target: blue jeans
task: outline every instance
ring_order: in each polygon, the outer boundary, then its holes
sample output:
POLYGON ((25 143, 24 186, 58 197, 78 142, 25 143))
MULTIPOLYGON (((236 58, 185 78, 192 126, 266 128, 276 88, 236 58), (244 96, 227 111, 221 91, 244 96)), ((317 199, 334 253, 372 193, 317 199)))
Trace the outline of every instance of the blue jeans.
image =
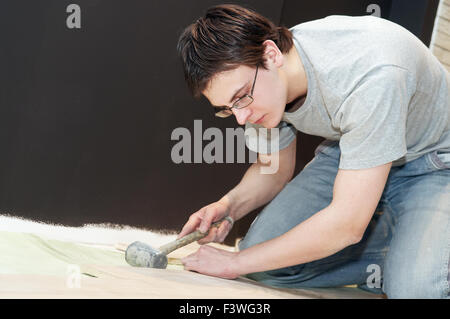
MULTIPOLYGON (((336 287, 346 285, 357 285, 363 289, 378 293, 385 293, 388 298, 448 298, 449 292, 450 224, 450 153, 434 151, 403 165, 391 168, 386 185, 374 215, 361 241, 325 258, 311 262, 275 270, 249 274, 245 276, 271 286, 295 288, 318 287, 336 287)), ((327 140, 318 146, 313 159, 260 213, 251 225, 247 234, 239 244, 241 250, 281 235, 330 204, 332 200, 333 186, 338 169, 340 155, 339 142, 327 140)))

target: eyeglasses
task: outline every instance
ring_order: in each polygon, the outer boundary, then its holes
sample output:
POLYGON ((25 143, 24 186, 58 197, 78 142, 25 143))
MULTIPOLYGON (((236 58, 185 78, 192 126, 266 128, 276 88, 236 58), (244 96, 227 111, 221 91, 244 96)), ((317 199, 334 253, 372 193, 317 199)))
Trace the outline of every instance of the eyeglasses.
POLYGON ((222 118, 224 118, 228 117, 233 114, 232 110, 233 108, 237 109, 241 109, 246 107, 250 105, 253 101, 253 93, 255 85, 257 75, 258 71, 258 67, 257 65, 254 80, 251 90, 250 94, 246 94, 235 101, 231 107, 224 106, 215 108, 219 111, 216 111, 215 116, 222 118))

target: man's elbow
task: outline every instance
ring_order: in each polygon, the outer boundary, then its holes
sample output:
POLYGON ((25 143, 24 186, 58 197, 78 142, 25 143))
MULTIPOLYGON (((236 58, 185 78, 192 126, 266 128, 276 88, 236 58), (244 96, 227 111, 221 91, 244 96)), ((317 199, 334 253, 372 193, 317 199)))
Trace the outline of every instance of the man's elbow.
POLYGON ((369 207, 354 206, 350 205, 345 205, 340 202, 333 200, 329 207, 336 213, 334 216, 337 227, 341 230, 341 233, 345 239, 347 246, 353 245, 359 243, 363 238, 364 234, 373 215, 373 213, 369 207))
POLYGON ((345 221, 344 217, 341 221, 341 226, 337 226, 342 230, 342 238, 344 238, 344 245, 345 247, 357 244, 361 241, 364 235, 366 227, 362 225, 356 221, 351 219, 350 218, 345 221))
POLYGON ((352 245, 357 244, 362 240, 364 233, 356 232, 352 232, 348 237, 348 246, 352 245))
POLYGON ((350 246, 357 244, 362 240, 362 236, 360 236, 360 235, 347 230, 342 230, 335 233, 336 237, 334 237, 333 244, 332 244, 334 248, 337 252, 338 251, 342 250, 350 246))
POLYGON ((365 225, 361 224, 361 221, 357 222, 358 221, 348 222, 347 235, 347 239, 350 245, 358 244, 363 238, 367 225, 365 225))

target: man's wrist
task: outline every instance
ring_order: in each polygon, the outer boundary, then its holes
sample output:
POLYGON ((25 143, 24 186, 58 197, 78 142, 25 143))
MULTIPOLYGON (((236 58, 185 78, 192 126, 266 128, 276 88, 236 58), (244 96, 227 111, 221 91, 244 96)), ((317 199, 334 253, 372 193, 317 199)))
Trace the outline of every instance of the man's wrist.
POLYGON ((233 203, 232 197, 229 193, 225 195, 218 201, 224 204, 227 207, 228 215, 229 216, 235 221, 238 219, 235 213, 235 211, 233 203))
POLYGON ((247 273, 244 268, 244 266, 242 262, 241 254, 239 251, 234 253, 233 254, 230 266, 231 270, 231 272, 237 276, 241 276, 246 274, 247 273))

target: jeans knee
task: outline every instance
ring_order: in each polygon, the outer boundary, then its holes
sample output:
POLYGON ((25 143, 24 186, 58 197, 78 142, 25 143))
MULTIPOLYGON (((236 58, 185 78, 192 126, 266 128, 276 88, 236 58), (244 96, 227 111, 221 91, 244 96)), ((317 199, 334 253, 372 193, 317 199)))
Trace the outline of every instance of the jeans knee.
POLYGON ((252 244, 248 238, 248 235, 245 236, 245 237, 238 242, 238 247, 239 251, 241 251, 250 247, 254 245, 255 244, 252 244))
POLYGON ((439 281, 435 276, 427 276, 422 273, 418 273, 412 274, 411 272, 409 276, 399 276, 396 278, 385 278, 383 286, 383 290, 389 299, 434 299, 447 298, 448 294, 448 282, 439 281))
POLYGON ((418 286, 412 285, 410 284, 406 285, 397 283, 393 283, 388 286, 385 286, 383 289, 384 292, 389 299, 421 299, 432 298, 428 292, 424 289, 422 289, 418 286))
POLYGON ((304 274, 302 272, 303 265, 297 265, 278 269, 271 270, 255 273, 250 273, 245 275, 246 278, 256 281, 269 286, 275 287, 296 288, 302 288, 305 278, 304 274))
MULTIPOLYGON (((276 237, 276 235, 272 234, 266 224, 268 223, 263 223, 262 225, 258 225, 259 227, 254 226, 256 219, 255 220, 250 227, 244 238, 239 241, 238 246, 240 251, 256 245, 276 237)), ((256 218, 259 219, 259 217, 256 218)))

